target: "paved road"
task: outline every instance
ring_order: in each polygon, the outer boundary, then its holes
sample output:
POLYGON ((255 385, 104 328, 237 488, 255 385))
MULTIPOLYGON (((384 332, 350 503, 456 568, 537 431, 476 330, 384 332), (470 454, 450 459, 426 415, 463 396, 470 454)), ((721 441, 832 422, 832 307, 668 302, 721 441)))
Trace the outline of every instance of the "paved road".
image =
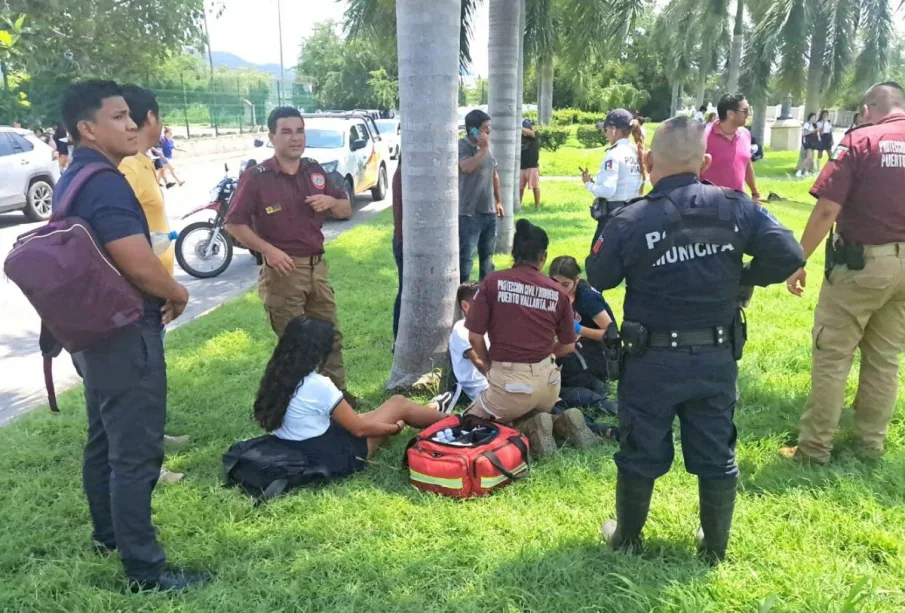
MULTIPOLYGON (((16 286, 4 277, 0 277, 0 396, 0 425, 46 401, 43 380, 42 362, 38 348, 39 318, 16 286)), ((261 158, 261 150, 251 150, 245 154, 239 153, 186 162, 177 167, 186 183, 182 188, 175 187, 165 193, 167 210, 172 228, 177 231, 189 223, 209 217, 210 213, 200 213, 185 220, 180 219, 185 213, 208 199, 211 189, 223 175, 225 162, 232 166, 249 157, 261 158)), ((184 324, 252 288, 256 281, 258 269, 252 257, 245 250, 237 250, 230 266, 221 276, 211 279, 194 279, 177 267, 176 279, 187 287, 191 300, 185 313, 172 327, 184 324)), ((323 231, 328 241, 389 207, 391 203, 391 193, 381 202, 372 202, 369 195, 359 196, 355 204, 355 214, 350 221, 328 222, 323 231)), ((21 213, 0 214, 0 256, 5 257, 18 235, 40 225, 28 223, 21 213)), ((55 379, 58 393, 80 382, 68 356, 64 354, 54 361, 55 379)), ((389 170, 391 175, 396 166, 393 162, 389 170)))

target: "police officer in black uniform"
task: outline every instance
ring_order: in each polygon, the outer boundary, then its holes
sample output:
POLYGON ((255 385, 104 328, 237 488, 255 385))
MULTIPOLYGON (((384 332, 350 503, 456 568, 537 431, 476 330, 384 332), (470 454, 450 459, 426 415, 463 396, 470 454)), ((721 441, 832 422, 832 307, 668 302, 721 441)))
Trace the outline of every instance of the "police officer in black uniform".
POLYGON ((738 470, 735 460, 736 429, 733 421, 736 398, 737 366, 746 332, 737 297, 740 285, 765 285, 782 282, 803 263, 802 250, 789 230, 743 193, 701 182, 698 175, 711 162, 705 152, 704 125, 691 119, 677 116, 660 125, 651 151, 644 157, 655 190, 629 203, 614 216, 594 246, 586 264, 589 283, 605 291, 627 280, 622 335, 624 353, 618 393, 622 437, 615 459, 618 469, 616 505, 618 521, 605 523, 601 532, 615 550, 641 544, 641 533, 647 517, 655 480, 668 472, 674 457, 672 425, 678 415, 686 470, 698 477, 701 527, 698 534, 700 552, 710 562, 724 559, 736 498, 738 470), (743 254, 754 256, 750 263, 743 265, 743 254))

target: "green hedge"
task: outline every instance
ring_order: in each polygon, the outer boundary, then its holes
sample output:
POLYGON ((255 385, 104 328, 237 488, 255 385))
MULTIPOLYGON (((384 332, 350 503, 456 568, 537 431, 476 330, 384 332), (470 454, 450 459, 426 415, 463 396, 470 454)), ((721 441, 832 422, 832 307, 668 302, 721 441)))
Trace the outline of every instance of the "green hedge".
POLYGON ((536 126, 536 133, 539 140, 540 147, 547 150, 556 151, 566 143, 570 136, 570 129, 566 127, 548 126, 536 126))
POLYGON ((579 125, 576 132, 576 138, 581 143, 584 148, 593 148, 600 147, 606 144, 606 140, 601 131, 597 129, 595 125, 579 125))
POLYGON ((572 108, 558 109, 553 111, 553 125, 566 126, 576 124, 588 124, 593 125, 606 119, 606 113, 602 112, 590 112, 572 108))

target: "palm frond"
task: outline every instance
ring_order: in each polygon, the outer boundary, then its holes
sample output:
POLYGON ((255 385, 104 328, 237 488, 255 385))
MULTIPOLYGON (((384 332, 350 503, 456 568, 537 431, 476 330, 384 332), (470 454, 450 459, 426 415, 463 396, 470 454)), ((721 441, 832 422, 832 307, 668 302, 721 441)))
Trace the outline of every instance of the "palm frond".
POLYGON ((778 85, 781 90, 796 95, 800 94, 806 81, 807 56, 809 51, 809 15, 805 0, 779 0, 769 11, 775 13, 772 20, 780 27, 776 30, 780 57, 778 69, 779 80, 778 85))
POLYGON ((471 54, 471 45, 473 37, 476 14, 482 0, 462 0, 459 55, 460 73, 464 74, 468 72, 472 61, 471 54))
POLYGON ((559 16, 554 0, 527 0, 526 5, 527 12, 526 17, 525 46, 526 55, 539 60, 548 60, 554 55, 558 46, 559 16))
POLYGON ((889 59, 889 48, 893 33, 892 12, 889 0, 865 0, 862 5, 863 9, 862 29, 863 47, 856 60, 854 69, 855 79, 854 85, 862 89, 880 80, 885 75, 889 59))
POLYGON ((850 66, 855 39, 860 8, 858 0, 838 0, 827 3, 827 46, 824 62, 823 80, 821 87, 825 93, 826 99, 832 99, 843 89, 849 66, 850 66))

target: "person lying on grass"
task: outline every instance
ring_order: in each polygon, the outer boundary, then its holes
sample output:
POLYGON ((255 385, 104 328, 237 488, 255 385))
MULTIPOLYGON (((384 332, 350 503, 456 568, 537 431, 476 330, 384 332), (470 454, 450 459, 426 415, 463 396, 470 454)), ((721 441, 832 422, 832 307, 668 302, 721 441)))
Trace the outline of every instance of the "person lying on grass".
POLYGON ((254 405, 254 417, 261 427, 280 439, 297 442, 298 449, 313 462, 323 466, 336 476, 350 474, 366 467, 365 459, 369 457, 393 435, 401 433, 405 426, 422 429, 444 418, 452 406, 452 394, 447 393, 437 396, 425 407, 400 396, 393 396, 374 411, 360 414, 355 412, 332 381, 318 372, 325 363, 333 345, 334 325, 326 321, 302 316, 291 320, 281 336, 263 375, 254 405))

